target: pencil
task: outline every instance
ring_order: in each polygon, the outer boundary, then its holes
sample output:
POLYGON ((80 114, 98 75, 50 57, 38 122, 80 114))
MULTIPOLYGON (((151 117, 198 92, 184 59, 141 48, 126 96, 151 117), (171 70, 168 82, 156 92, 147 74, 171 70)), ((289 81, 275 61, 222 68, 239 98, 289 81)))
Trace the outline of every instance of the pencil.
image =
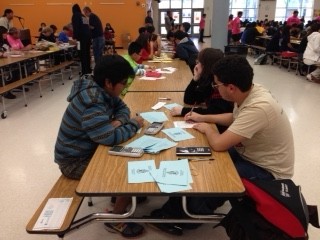
POLYGON ((194 109, 196 105, 196 102, 191 109, 190 113, 190 117, 191 116, 194 109))

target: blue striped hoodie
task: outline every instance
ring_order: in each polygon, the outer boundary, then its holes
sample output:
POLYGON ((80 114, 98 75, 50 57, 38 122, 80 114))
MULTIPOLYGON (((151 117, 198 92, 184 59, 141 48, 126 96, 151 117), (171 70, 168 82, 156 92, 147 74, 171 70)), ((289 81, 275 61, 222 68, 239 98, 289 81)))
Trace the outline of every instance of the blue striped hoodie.
POLYGON ((92 157, 98 145, 101 144, 111 146, 124 142, 134 136, 139 127, 138 122, 130 118, 130 110, 122 100, 118 97, 112 97, 109 95, 91 79, 80 79, 75 81, 67 100, 70 102, 63 116, 55 147, 55 162, 61 165, 72 164, 76 161, 87 161, 92 157), (110 122, 115 120, 118 120, 123 124, 115 129, 110 122))

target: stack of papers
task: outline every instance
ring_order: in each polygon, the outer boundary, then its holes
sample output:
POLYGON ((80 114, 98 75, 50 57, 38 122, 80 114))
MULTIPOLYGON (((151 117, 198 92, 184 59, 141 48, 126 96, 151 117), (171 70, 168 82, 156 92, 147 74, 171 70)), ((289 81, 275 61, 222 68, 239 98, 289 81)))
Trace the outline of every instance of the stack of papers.
POLYGON ((156 69, 156 72, 164 74, 171 74, 177 70, 176 68, 170 67, 166 67, 164 68, 160 68, 156 69))
POLYGON ((163 122, 168 120, 168 119, 164 112, 143 112, 145 113, 141 113, 140 116, 150 123, 157 122, 163 122))
POLYGON ((179 121, 175 121, 173 122, 175 127, 178 128, 193 128, 193 126, 197 123, 193 122, 179 121))
POLYGON ((156 104, 152 107, 150 107, 154 110, 157 110, 164 106, 166 103, 167 102, 159 102, 156 104))
POLYGON ((193 183, 188 161, 189 160, 185 159, 180 160, 161 161, 159 168, 156 170, 154 160, 136 161, 132 161, 128 162, 128 182, 131 183, 156 182, 159 187, 161 192, 171 193, 174 192, 187 190, 191 189, 190 183, 193 183))
POLYGON ((144 151, 145 152, 153 154, 159 153, 160 151, 171 148, 177 145, 177 143, 171 141, 166 138, 159 138, 146 135, 144 135, 125 146, 130 147, 137 148, 142 148, 144 151))
POLYGON ((152 80, 150 81, 161 79, 165 79, 166 77, 165 76, 157 77, 150 77, 144 76, 139 79, 141 80, 152 80))
POLYGON ((176 127, 176 128, 165 129, 161 131, 163 132, 167 135, 173 140, 176 141, 180 141, 194 138, 194 136, 184 130, 180 128, 176 127))
POLYGON ((70 206, 73 199, 74 198, 49 198, 47 202, 38 219, 34 226, 33 230, 44 230, 57 229, 61 228, 62 225, 70 206))

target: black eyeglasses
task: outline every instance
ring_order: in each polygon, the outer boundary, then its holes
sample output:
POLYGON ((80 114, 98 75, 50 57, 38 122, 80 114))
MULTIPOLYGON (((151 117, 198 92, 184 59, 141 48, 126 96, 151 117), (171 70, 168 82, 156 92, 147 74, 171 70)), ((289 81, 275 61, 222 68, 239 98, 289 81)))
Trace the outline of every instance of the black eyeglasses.
POLYGON ((217 90, 219 86, 224 85, 224 83, 214 84, 214 82, 211 83, 212 88, 217 88, 217 90))

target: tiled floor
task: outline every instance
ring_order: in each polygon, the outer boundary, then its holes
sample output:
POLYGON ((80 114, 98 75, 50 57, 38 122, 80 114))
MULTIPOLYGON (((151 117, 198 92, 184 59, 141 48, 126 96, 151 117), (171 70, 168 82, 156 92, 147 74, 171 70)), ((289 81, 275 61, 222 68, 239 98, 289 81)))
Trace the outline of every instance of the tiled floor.
MULTIPOLYGON (((73 81, 68 81, 64 86, 55 81, 55 91, 51 93, 48 83, 43 84, 44 90, 43 99, 39 98, 37 86, 33 86, 28 94, 29 106, 25 107, 20 93, 17 100, 7 100, 8 106, 8 118, 4 120, 0 119, 1 152, 0 157, 0 203, 0 239, 21 239, 25 240, 32 239, 56 239, 56 236, 40 236, 30 235, 25 232, 25 226, 35 210, 60 175, 57 165, 53 161, 53 153, 55 140, 62 115, 67 105, 66 99, 73 81)), ((301 186, 304 195, 308 203, 320 205, 320 187, 318 175, 320 171, 319 150, 320 134, 320 85, 306 81, 303 77, 271 65, 254 65, 255 82, 264 84, 269 89, 282 105, 290 118, 294 136, 296 157, 294 181, 301 186)), ((93 239, 124 239, 118 235, 112 234, 103 229, 102 223, 94 223, 66 236, 65 239, 76 240, 93 239)), ((227 239, 222 228, 212 230, 212 225, 207 224, 194 231, 185 231, 183 236, 178 239, 203 239, 207 238, 220 240, 227 239)), ((89 209, 85 203, 79 212, 79 216, 98 210, 102 210, 108 207, 109 200, 105 198, 94 198, 95 205, 89 209)), ((146 226, 146 232, 140 239, 174 239, 170 236, 146 226)), ((140 214, 148 214, 150 210, 160 205, 165 200, 161 198, 152 198, 144 204, 140 214)), ((310 240, 320 239, 320 231, 309 227, 310 240)), ((253 59, 248 57, 252 64, 253 59)))

